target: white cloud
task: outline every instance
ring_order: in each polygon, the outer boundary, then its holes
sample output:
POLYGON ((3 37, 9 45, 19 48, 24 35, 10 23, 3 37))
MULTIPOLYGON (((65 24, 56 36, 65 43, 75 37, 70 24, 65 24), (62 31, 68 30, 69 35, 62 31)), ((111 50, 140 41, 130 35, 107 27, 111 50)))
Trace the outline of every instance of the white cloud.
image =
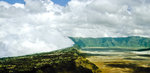
MULTIPOLYGON (((70 26, 72 26, 72 28, 66 28, 67 31, 64 31, 64 33, 66 33, 71 36, 78 36, 80 33, 80 36, 85 37, 95 37, 116 36, 114 37, 121 36, 137 35, 142 36, 150 36, 149 34, 147 34, 149 31, 150 26, 149 23, 150 19, 149 18, 149 6, 150 2, 147 0, 118 0, 86 0, 88 1, 82 0, 71 0, 73 1, 69 2, 69 6, 65 8, 68 10, 60 20, 62 20, 61 22, 70 26), (68 30, 69 30, 73 30, 69 32, 68 30), (138 30, 139 32, 134 32, 138 30), (65 17, 65 19, 62 18, 65 17), (141 32, 142 30, 142 34, 141 32), (69 20, 71 21, 68 21, 69 20)), ((63 29, 65 29, 64 27, 63 29)))
POLYGON ((11 5, 3 1, 0 1, 0 7, 4 7, 7 8, 11 7, 11 5))
POLYGON ((11 5, 17 8, 24 8, 24 4, 16 3, 15 4, 11 5))
POLYGON ((150 9, 149 11, 150 5, 149 6, 150 2, 149 0, 115 0, 71 0, 66 7, 60 6, 56 4, 49 0, 25 0, 26 4, 25 5, 16 3, 18 4, 11 5, 5 2, 0 1, 0 54, 1 52, 0 57, 11 56, 15 56, 28 54, 41 52, 45 52, 54 50, 66 47, 72 46, 73 42, 66 36, 87 37, 113 37, 134 35, 145 36, 149 36, 150 38, 150 24, 149 26, 150 18, 150 9))
POLYGON ((0 7, 0 29, 0 57, 14 56, 30 54, 35 53, 43 52, 47 52, 63 48, 72 46, 73 44, 73 42, 68 38, 60 32, 59 33, 59 28, 53 23, 53 19, 55 19, 55 10, 56 8, 56 13, 60 7, 56 5, 57 7, 52 3, 48 5, 52 6, 52 9, 54 6, 54 8, 55 9, 50 10, 46 9, 47 4, 40 2, 42 1, 28 0, 26 2, 26 5, 18 4, 11 5, 4 2, 4 5, 0 7))

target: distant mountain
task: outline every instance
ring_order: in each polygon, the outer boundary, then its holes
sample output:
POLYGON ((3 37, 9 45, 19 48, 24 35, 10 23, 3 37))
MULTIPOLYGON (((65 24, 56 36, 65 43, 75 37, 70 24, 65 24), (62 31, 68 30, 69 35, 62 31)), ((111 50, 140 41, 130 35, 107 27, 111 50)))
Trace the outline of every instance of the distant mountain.
POLYGON ((118 37, 114 38, 110 37, 98 38, 89 38, 75 37, 71 37, 69 38, 73 40, 71 41, 74 41, 75 44, 80 46, 81 47, 117 47, 132 48, 138 48, 136 47, 141 48, 145 48, 150 47, 150 38, 135 36, 131 36, 127 37, 118 37))

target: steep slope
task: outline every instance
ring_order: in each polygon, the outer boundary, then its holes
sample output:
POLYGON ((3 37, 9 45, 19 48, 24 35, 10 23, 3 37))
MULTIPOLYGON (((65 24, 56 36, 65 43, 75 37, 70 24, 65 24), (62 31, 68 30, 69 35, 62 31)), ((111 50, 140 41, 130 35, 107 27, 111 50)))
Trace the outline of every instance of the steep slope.
POLYGON ((95 65, 80 55, 80 52, 74 47, 70 47, 72 48, 69 48, 52 52, 48 53, 44 53, 31 55, 18 57, 5 58, 1 58, 0 61, 0 73, 99 73, 101 72, 96 65, 95 65))
POLYGON ((102 38, 88 38, 74 37, 70 37, 70 39, 72 39, 75 43, 76 44, 80 46, 81 47, 122 47, 127 48, 125 47, 132 48, 136 47, 141 48, 146 48, 150 47, 150 38, 135 36, 132 36, 128 37, 120 37, 114 38, 110 37, 102 38))

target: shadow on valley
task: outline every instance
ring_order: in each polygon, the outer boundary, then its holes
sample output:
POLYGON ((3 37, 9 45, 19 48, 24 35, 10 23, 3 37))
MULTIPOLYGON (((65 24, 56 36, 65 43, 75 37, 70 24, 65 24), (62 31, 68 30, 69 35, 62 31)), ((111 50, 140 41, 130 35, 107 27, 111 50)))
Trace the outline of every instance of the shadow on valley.
POLYGON ((146 60, 148 59, 136 58, 125 58, 123 59, 130 60, 146 60))
POLYGON ((146 57, 150 57, 150 55, 144 54, 142 55, 137 55, 139 56, 146 57))
POLYGON ((133 72, 131 73, 146 73, 150 72, 150 67, 141 67, 135 64, 129 63, 130 64, 123 63, 119 63, 121 64, 117 63, 115 64, 114 62, 113 64, 111 63, 109 64, 107 64, 107 66, 121 68, 128 68, 133 70, 133 72))
POLYGON ((143 49, 133 50, 134 51, 150 51, 150 48, 145 48, 147 49, 143 49))
POLYGON ((89 53, 83 53, 81 54, 85 56, 85 57, 98 56, 114 56, 118 54, 95 54, 91 53, 93 54, 89 53))

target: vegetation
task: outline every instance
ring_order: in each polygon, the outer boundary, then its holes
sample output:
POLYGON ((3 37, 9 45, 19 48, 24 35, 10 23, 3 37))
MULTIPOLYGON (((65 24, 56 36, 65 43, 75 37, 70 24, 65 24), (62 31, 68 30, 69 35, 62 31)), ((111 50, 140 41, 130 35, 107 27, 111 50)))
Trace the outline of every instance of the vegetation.
POLYGON ((96 65, 95 65, 80 55, 80 52, 75 48, 77 47, 70 47, 70 48, 54 51, 53 52, 43 53, 30 55, 17 57, 3 58, 0 59, 0 73, 99 73, 101 72, 96 65))
POLYGON ((112 47, 117 48, 117 47, 120 48, 146 48, 150 47, 150 38, 135 36, 132 36, 128 37, 122 37, 114 38, 110 37, 100 38, 88 38, 74 37, 70 37, 70 39, 72 39, 75 43, 76 44, 80 46, 81 47, 109 47, 114 48, 112 47))

